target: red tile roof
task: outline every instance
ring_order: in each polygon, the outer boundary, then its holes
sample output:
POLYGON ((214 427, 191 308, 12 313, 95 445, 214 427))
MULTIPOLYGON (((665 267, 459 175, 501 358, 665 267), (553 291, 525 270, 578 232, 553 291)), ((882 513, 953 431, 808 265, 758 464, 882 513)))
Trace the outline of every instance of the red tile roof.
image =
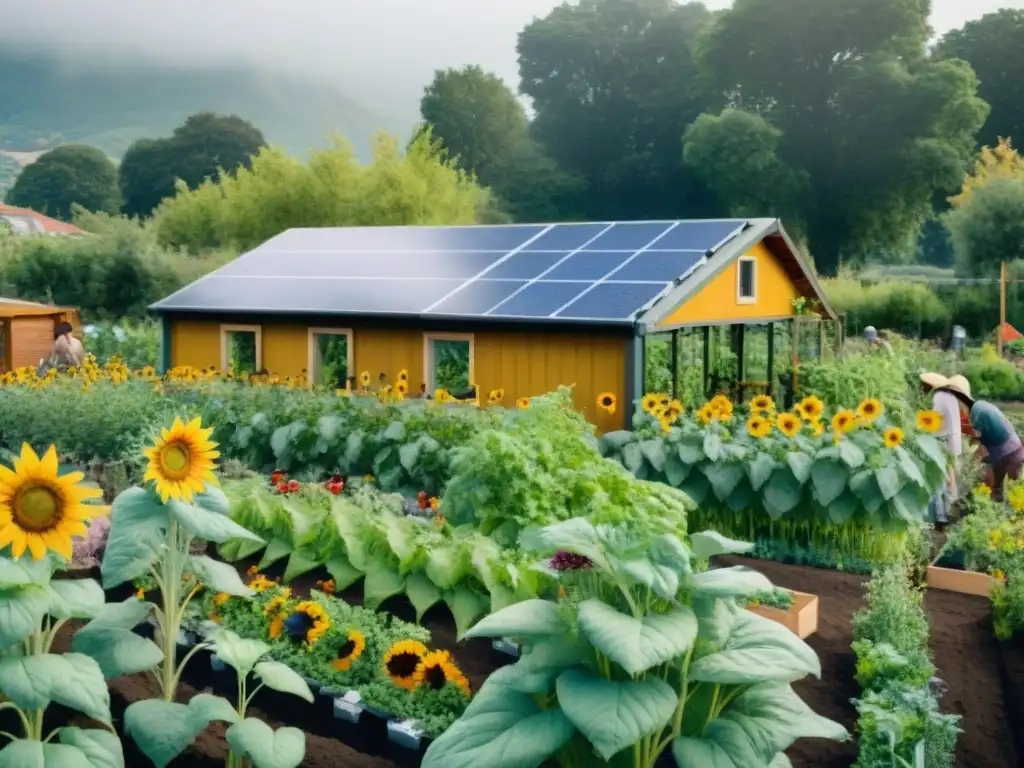
POLYGON ((33 229, 41 230, 41 234, 54 235, 82 235, 86 232, 73 225, 43 215, 30 209, 13 207, 0 203, 0 218, 32 219, 37 226, 33 229))

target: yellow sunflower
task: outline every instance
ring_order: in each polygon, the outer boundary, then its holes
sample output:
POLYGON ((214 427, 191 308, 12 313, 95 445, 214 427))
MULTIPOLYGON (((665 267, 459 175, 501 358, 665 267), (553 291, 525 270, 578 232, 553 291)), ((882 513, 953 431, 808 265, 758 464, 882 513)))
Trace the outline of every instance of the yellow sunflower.
POLYGON ((408 384, 407 380, 399 379, 394 386, 394 391, 399 395, 403 397, 407 394, 408 390, 408 384))
POLYGON ((667 417, 663 412, 658 418, 659 423, 663 432, 667 433, 671 432, 672 426, 672 420, 667 417))
POLYGON ((658 394, 649 393, 644 395, 641 401, 641 406, 644 411, 652 414, 659 404, 660 398, 658 394))
POLYGON ((867 423, 873 423, 884 411, 884 407, 880 401, 874 398, 866 398, 858 405, 857 412, 860 419, 867 423))
POLYGON ((254 591, 260 593, 277 586, 276 582, 275 582, 261 574, 257 574, 254 578, 249 581, 248 587, 254 591))
POLYGON ((338 649, 335 657, 332 662, 332 666, 336 671, 343 672, 348 671, 356 660, 360 657, 364 650, 366 644, 364 635, 357 630, 350 630, 344 643, 338 649))
POLYGON ((703 424, 706 425, 712 421, 717 416, 709 404, 706 404, 698 410, 697 415, 698 420, 703 424))
POLYGON ((448 390, 443 388, 439 388, 435 390, 434 399, 439 402, 445 403, 450 402, 454 399, 448 390))
POLYGON ((281 593, 269 600, 265 607, 263 612, 264 616, 271 617, 275 616, 280 612, 291 596, 291 590, 288 588, 283 588, 281 593))
POLYGON ((488 396, 488 400, 489 404, 500 404, 504 398, 505 392, 503 388, 498 388, 490 392, 488 396))
POLYGON ((883 440, 885 445, 890 448, 896 448, 903 442, 904 434, 900 428, 896 427, 891 427, 886 429, 883 435, 883 440))
POLYGON ((728 421, 732 418, 734 406, 732 402, 724 395, 718 394, 710 401, 709 405, 713 412, 715 417, 722 421, 728 421))
POLYGON ((13 558, 19 559, 27 549, 35 560, 44 559, 49 549, 70 561, 73 553, 72 537, 87 536, 86 520, 109 513, 109 507, 82 503, 103 497, 100 489, 80 485, 85 476, 79 471, 60 476, 56 449, 51 445, 41 459, 26 442, 13 465, 13 471, 0 465, 0 549, 10 545, 13 558))
POLYGON ((774 410, 775 406, 773 399, 767 395, 758 395, 751 400, 750 407, 750 411, 757 413, 766 412, 774 410))
POLYGON ((426 653, 417 665, 413 675, 414 687, 424 686, 433 690, 442 690, 446 684, 454 684, 464 696, 470 697, 470 689, 468 681, 461 671, 453 662, 448 651, 441 650, 426 653))
POLYGON ((522 397, 517 400, 517 404, 518 408, 524 410, 529 408, 531 404, 530 398, 526 397, 522 397))
POLYGON ((407 369, 403 369, 398 372, 397 377, 398 382, 408 382, 409 375, 407 369))
POLYGON ((360 373, 360 380, 361 386, 366 387, 369 385, 371 378, 369 371, 364 371, 360 373))
POLYGON ((797 409, 804 419, 811 422, 818 422, 822 417, 824 413, 824 404, 822 400, 816 396, 811 395, 802 399, 800 403, 797 405, 797 409))
POLYGON ((164 428, 152 447, 144 450, 149 462, 143 482, 154 481, 156 490, 163 502, 167 503, 169 499, 179 499, 189 502, 193 501, 193 494, 202 492, 207 484, 218 484, 214 473, 215 461, 221 454, 215 450, 217 443, 211 441, 212 428, 203 429, 198 417, 186 424, 178 417, 170 429, 164 428))
POLYGON ((812 428, 814 436, 817 438, 819 438, 823 436, 825 432, 825 425, 821 422, 816 420, 809 423, 812 428))
MULTIPOLYGON (((610 414, 614 414, 616 410, 616 406, 617 402, 614 394, 610 392, 605 392, 598 395, 597 402, 598 407, 610 414)), ((650 395, 646 397, 651 397, 650 395)))
POLYGON ((293 612, 283 618, 283 630, 290 639, 296 642, 303 642, 311 646, 330 628, 330 621, 325 609, 318 603, 314 601, 303 601, 298 604, 293 612))
POLYGON ((668 404, 663 411, 662 416, 667 419, 672 423, 678 420, 685 410, 684 407, 680 401, 673 399, 668 404))
POLYGON ((848 409, 842 409, 833 416, 831 421, 833 429, 837 435, 848 433, 856 426, 857 416, 854 412, 848 409))
POLYGON ((753 415, 747 421, 747 431, 751 436, 759 439, 768 436, 772 429, 772 424, 770 420, 758 415, 753 415))
POLYGON ((421 661, 428 653, 428 649, 421 642, 413 640, 401 640, 392 645, 385 654, 384 663, 384 671, 394 684, 407 690, 413 690, 417 687, 414 678, 415 672, 421 661))
POLYGON ((918 429, 928 433, 933 433, 939 430, 942 425, 942 415, 934 410, 917 411, 916 418, 916 425, 918 429))
POLYGON ((801 430, 802 424, 800 420, 795 414, 787 412, 780 415, 777 420, 776 425, 779 430, 788 437, 793 438, 801 430))

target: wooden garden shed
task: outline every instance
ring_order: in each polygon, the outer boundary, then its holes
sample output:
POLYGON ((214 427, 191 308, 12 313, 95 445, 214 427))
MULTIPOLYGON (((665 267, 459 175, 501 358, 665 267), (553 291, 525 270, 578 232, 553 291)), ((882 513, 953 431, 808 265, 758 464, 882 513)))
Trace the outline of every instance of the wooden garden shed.
POLYGON ((291 229, 151 306, 163 323, 161 366, 268 371, 282 377, 306 375, 316 384, 339 387, 367 372, 373 385, 393 382, 400 370, 407 370, 413 394, 473 384, 484 402, 489 391, 503 389, 505 405, 567 385, 575 385, 576 404, 604 431, 627 425, 635 404, 652 382, 647 354, 653 337, 671 340, 671 388, 696 366, 679 358, 681 335, 704 336, 701 394, 716 386, 708 354, 712 329, 724 329, 731 349, 739 349, 739 379, 742 383, 744 328, 768 327, 768 374, 763 389, 773 389, 774 327, 806 314, 836 320, 810 268, 776 219, 734 220, 616 222, 445 227, 386 227, 291 229), (596 407, 599 393, 613 392, 619 405, 613 414, 596 407))
POLYGON ((25 366, 38 366, 41 360, 50 356, 54 338, 54 329, 57 323, 68 322, 78 331, 81 327, 79 312, 74 308, 53 306, 15 299, 0 298, 0 372, 6 372, 25 366))

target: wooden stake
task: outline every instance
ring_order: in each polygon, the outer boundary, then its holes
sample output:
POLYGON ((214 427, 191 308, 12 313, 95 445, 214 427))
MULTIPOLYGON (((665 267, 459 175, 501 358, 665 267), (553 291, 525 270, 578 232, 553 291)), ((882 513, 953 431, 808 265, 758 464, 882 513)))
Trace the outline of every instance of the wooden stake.
POLYGON ((998 353, 1002 358, 1004 343, 1003 334, 1006 321, 1006 261, 1001 261, 1000 286, 1000 323, 997 332, 997 347, 998 353))

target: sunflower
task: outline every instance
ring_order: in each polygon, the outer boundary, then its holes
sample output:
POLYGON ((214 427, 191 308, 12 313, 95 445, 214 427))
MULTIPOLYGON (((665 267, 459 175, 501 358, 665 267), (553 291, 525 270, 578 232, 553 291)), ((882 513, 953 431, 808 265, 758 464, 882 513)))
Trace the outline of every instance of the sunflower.
POLYGON ((20 558, 27 549, 35 560, 42 560, 50 549, 70 561, 73 554, 72 537, 84 537, 88 534, 84 520, 109 513, 108 507, 82 503, 88 500, 103 497, 100 489, 79 485, 85 476, 80 472, 73 472, 60 476, 56 449, 52 444, 41 459, 28 444, 24 443, 19 457, 13 463, 13 471, 0 465, 0 548, 10 545, 14 559, 20 558))
POLYGON ((392 645, 385 654, 384 663, 384 670, 394 684, 407 690, 414 690, 416 686, 414 679, 415 672, 422 659, 428 654, 428 650, 421 642, 413 640, 401 640, 392 645))
POLYGON ((364 650, 366 644, 364 635, 357 630, 353 629, 348 632, 346 640, 338 649, 335 657, 332 662, 332 666, 336 671, 343 672, 348 671, 356 660, 360 657, 364 650))
POLYGON ((706 425, 712 421, 716 416, 714 411, 709 404, 706 404, 698 410, 697 415, 698 420, 700 420, 702 424, 706 425))
POLYGON ((751 400, 750 406, 750 410, 756 413, 769 412, 775 409, 775 405, 773 399, 767 395, 758 395, 751 400))
POLYGON ((848 409, 842 409, 833 416, 831 421, 832 427, 837 435, 846 433, 852 430, 856 426, 857 417, 855 413, 848 409))
POLYGON ((280 612, 291 596, 291 589, 285 588, 276 596, 271 599, 266 605, 263 612, 264 616, 269 617, 275 616, 280 612))
POLYGON ((427 653, 422 657, 413 674, 414 687, 424 686, 432 690, 441 690, 446 684, 454 684, 465 697, 470 696, 470 689, 468 681, 461 671, 453 662, 448 651, 441 650, 427 653))
POLYGON ((517 400, 517 405, 519 409, 529 409, 531 404, 530 398, 526 397, 522 397, 517 400))
POLYGON ((812 427, 814 436, 817 437, 823 437, 825 430, 825 425, 819 421, 814 421, 809 422, 812 427))
POLYGON ((890 448, 896 448, 903 442, 904 434, 900 428, 896 427, 889 427, 883 434, 883 440, 885 445, 890 448))
POLYGON ((772 422, 768 419, 764 418, 759 415, 753 415, 747 421, 747 430, 749 435, 759 439, 769 435, 772 429, 772 422))
POLYGON ((408 381, 400 379, 395 383, 394 388, 395 393, 399 396, 403 397, 407 394, 408 390, 408 381))
POLYGON ((916 415, 916 425, 918 429, 928 433, 933 433, 942 427, 942 416, 938 412, 931 410, 925 410, 923 411, 918 411, 916 415))
POLYGON ((275 582, 269 579, 265 576, 261 574, 257 574, 253 579, 248 582, 248 587, 259 594, 278 585, 275 582))
POLYGON ((802 400, 797 406, 797 410, 805 420, 812 422, 818 422, 822 417, 824 413, 824 404, 821 399, 813 395, 809 395, 802 400))
POLYGON ((214 462, 221 454, 215 450, 217 443, 211 441, 212 428, 203 429, 200 418, 195 418, 186 425, 179 417, 174 422, 170 429, 163 429, 153 446, 144 451, 149 460, 143 482, 154 481, 157 493, 165 504, 170 499, 179 499, 189 502, 193 501, 193 494, 202 492, 207 484, 217 484, 217 479, 213 472, 214 462))
POLYGON ((398 382, 406 382, 406 387, 407 389, 407 384, 409 377, 408 371, 405 369, 403 369, 398 372, 397 377, 398 382))
POLYGON ((680 401, 672 399, 664 409, 662 415, 672 423, 678 420, 685 410, 684 407, 680 401))
MULTIPOLYGON (((648 413, 652 413, 658 407, 660 399, 659 395, 651 393, 647 393, 641 400, 641 406, 644 411, 648 413)), ((599 401, 601 399, 599 395, 599 401)))
POLYGON ((710 402, 709 405, 713 412, 715 417, 723 421, 728 421, 732 418, 734 406, 730 400, 725 396, 720 394, 715 396, 710 402))
POLYGON ((488 403, 493 405, 500 404, 504 398, 505 392, 503 388, 498 388, 490 392, 488 396, 488 403))
POLYGON ((443 403, 450 402, 454 399, 448 390, 443 388, 439 388, 435 390, 434 397, 435 400, 443 403))
POLYGON ((667 433, 671 432, 672 426, 672 420, 663 413, 657 417, 661 428, 663 432, 667 433))
POLYGON ((858 405, 857 412, 860 419, 867 423, 873 423, 884 411, 884 407, 880 401, 874 398, 866 398, 858 405))
POLYGON ((330 626, 330 621, 323 606, 313 601, 303 601, 298 604, 293 612, 283 619, 283 628, 288 637, 295 642, 304 642, 309 645, 313 645, 330 626))
POLYGON ((776 424, 779 430, 789 438, 793 438, 801 430, 802 424, 799 418, 795 414, 787 412, 779 415, 776 424))
POLYGON ((360 383, 362 387, 366 387, 369 385, 371 378, 369 371, 364 371, 360 373, 360 383))
MULTIPOLYGON (((598 395, 597 402, 598 407, 610 414, 615 414, 617 402, 615 395, 610 392, 605 392, 598 395)), ((646 403, 647 398, 652 396, 649 395, 643 399, 646 403)), ((644 410, 648 410, 645 406, 644 410)))

